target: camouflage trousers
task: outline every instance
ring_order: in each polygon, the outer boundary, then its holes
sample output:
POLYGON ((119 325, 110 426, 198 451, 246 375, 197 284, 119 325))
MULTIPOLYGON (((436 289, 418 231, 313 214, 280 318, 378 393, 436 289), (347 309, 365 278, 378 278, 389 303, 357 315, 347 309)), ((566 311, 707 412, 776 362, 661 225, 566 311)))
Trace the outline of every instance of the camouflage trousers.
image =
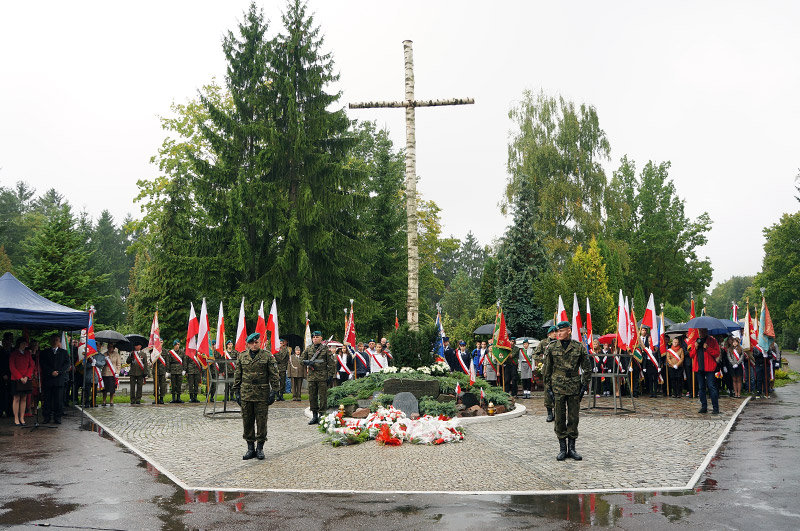
POLYGON ((578 436, 578 427, 579 417, 580 399, 579 395, 563 395, 555 394, 555 404, 554 417, 555 415, 554 430, 559 439, 569 438, 576 439, 578 436))
POLYGON ((190 395, 197 395, 199 391, 200 378, 200 374, 186 374, 187 385, 188 391, 190 395))
POLYGON ((544 397, 544 403, 545 407, 549 408, 553 408, 554 407, 553 398, 551 398, 550 393, 545 390, 544 397))
POLYGON ((165 396, 167 389, 166 368, 159 365, 157 379, 158 395, 161 399, 165 396))
POLYGON ((241 404, 243 424, 243 437, 246 442, 263 442, 267 440, 268 405, 266 401, 242 401, 241 404))
POLYGON ((170 377, 171 383, 171 392, 174 394, 180 395, 182 390, 183 376, 180 370, 176 373, 171 373, 170 377))
POLYGON ((145 376, 130 376, 130 397, 131 401, 140 401, 142 396, 142 391, 145 379, 145 376))
POLYGON ((323 414, 327 409, 327 381, 309 381, 308 385, 310 408, 312 412, 317 412, 321 411, 323 414))

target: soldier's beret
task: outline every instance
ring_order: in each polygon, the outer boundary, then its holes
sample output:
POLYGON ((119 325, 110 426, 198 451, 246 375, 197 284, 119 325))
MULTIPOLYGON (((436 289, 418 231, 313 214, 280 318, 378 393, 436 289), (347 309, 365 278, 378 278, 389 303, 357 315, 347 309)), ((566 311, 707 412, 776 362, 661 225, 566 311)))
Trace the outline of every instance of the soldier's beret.
POLYGON ((287 342, 287 339, 285 338, 280 338, 280 342, 287 342))
POLYGON ((524 339, 523 342, 523 344, 529 344, 529 340, 528 339, 524 339))
POLYGON ((568 321, 560 321, 557 326, 557 329, 561 330, 559 329, 571 328, 571 323, 568 321))
POLYGON ((509 337, 510 342, 511 341, 515 341, 516 339, 516 337, 509 337))
POLYGON ((548 334, 557 331, 557 326, 553 325, 552 325, 548 328, 547 332, 548 334))
POLYGON ((231 340, 227 340, 225 345, 233 344, 233 341, 231 340))
POLYGON ((177 339, 173 341, 173 346, 180 344, 180 340, 177 340, 177 339))
POLYGON ((246 342, 249 343, 254 341, 258 341, 260 338, 260 334, 257 332, 253 332, 255 333, 252 333, 247 337, 246 342))
POLYGON ((312 336, 320 336, 321 338, 322 334, 320 331, 314 331, 312 334, 312 336))

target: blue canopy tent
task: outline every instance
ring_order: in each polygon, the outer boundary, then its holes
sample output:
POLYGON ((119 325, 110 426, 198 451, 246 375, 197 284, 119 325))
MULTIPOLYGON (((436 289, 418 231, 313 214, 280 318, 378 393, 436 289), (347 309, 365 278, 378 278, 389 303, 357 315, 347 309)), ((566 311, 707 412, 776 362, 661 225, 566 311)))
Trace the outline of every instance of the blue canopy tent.
POLYGON ((72 330, 87 328, 89 320, 89 312, 75 310, 53 302, 37 294, 18 280, 10 273, 5 273, 0 279, 0 330, 7 329, 72 330))

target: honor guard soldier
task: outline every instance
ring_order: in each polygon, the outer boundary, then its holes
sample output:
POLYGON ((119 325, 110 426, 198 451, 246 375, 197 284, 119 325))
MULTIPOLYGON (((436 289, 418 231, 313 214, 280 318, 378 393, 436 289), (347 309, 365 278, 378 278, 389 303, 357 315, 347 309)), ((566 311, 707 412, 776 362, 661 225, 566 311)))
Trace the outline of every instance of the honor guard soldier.
MULTIPOLYGON (((555 340, 557 328, 554 324, 548 328, 547 337, 541 341, 535 349, 533 354, 534 360, 541 358, 543 365, 546 360, 545 359, 546 348, 551 342, 555 340)), ((546 422, 554 422, 554 416, 553 409, 554 405, 551 393, 545 392, 544 402, 547 412, 546 422)), ((543 366, 543 373, 544 371, 544 365, 543 366)))
MULTIPOLYGON (((225 346, 226 359, 232 360, 234 364, 234 371, 235 369, 235 362, 238 358, 238 354, 234 349, 234 344, 232 340, 227 340, 225 346)), ((224 393, 226 401, 239 401, 236 397, 231 384, 226 383, 224 393)), ((230 366, 230 362, 225 362, 229 365, 226 367, 228 378, 233 378, 233 371, 230 366)))
POLYGON ((167 360, 164 358, 163 353, 158 353, 152 362, 153 367, 154 379, 157 383, 158 391, 158 398, 155 397, 155 388, 154 391, 154 399, 153 404, 164 404, 164 399, 167 389, 167 375, 168 369, 167 360))
POLYGON ((134 351, 130 353, 126 361, 130 366, 129 374, 130 382, 130 404, 141 404, 142 389, 145 381, 145 378, 148 374, 148 363, 147 356, 141 352, 141 345, 134 345, 134 351))
POLYGON ((279 375, 279 379, 282 387, 276 399, 278 401, 284 401, 283 392, 285 389, 288 366, 291 350, 287 344, 287 340, 281 337, 279 351, 274 356, 277 364, 279 375))
POLYGON ((183 403, 181 397, 184 369, 186 360, 180 348, 180 340, 174 340, 172 349, 169 352, 166 361, 167 361, 170 377, 172 399, 171 403, 183 403))
POLYGON ((312 412, 312 418, 309 424, 318 424, 320 411, 325 412, 327 408, 327 390, 336 371, 336 362, 333 355, 323 342, 321 332, 315 331, 312 337, 312 344, 305 348, 301 357, 302 364, 308 369, 308 385, 310 408, 312 412))
POLYGON ((244 461, 256 457, 260 460, 264 459, 263 447, 267 437, 268 407, 274 402, 277 395, 281 391, 276 361, 269 351, 262 350, 257 346, 260 338, 259 332, 248 335, 246 350, 239 355, 236 364, 233 389, 239 396, 243 422, 243 437, 247 443, 248 450, 243 456, 244 461))
POLYGON ((557 338, 548 345, 545 354, 546 358, 543 378, 547 394, 552 395, 555 411, 555 432, 559 440, 560 450, 556 460, 562 461, 568 457, 578 461, 583 458, 575 451, 575 442, 578 436, 579 406, 585 392, 587 382, 591 375, 591 365, 585 346, 581 343, 571 339, 571 324, 567 321, 560 321, 557 326, 557 338))
POLYGON ((198 396, 201 376, 203 370, 197 357, 201 355, 195 351, 194 357, 187 354, 185 357, 185 368, 187 389, 190 397, 189 403, 198 403, 197 394, 198 396))

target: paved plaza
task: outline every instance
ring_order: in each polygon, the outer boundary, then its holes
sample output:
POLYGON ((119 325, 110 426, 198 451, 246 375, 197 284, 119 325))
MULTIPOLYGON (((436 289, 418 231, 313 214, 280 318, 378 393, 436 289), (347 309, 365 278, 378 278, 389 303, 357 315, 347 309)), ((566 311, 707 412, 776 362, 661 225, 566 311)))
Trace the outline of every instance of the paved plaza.
POLYGON ((310 425, 297 403, 277 404, 270 408, 265 461, 240 459, 246 445, 241 437, 241 418, 204 417, 202 405, 128 406, 87 409, 87 413, 98 425, 186 489, 203 490, 288 490, 445 492, 468 491, 507 492, 544 492, 648 489, 662 490, 692 487, 743 401, 721 397, 721 416, 698 415, 696 399, 638 399, 635 414, 611 415, 608 410, 582 411, 577 449, 585 457, 582 462, 554 460, 558 447, 551 423, 545 423, 541 397, 522 401, 529 413, 517 418, 465 426, 466 437, 463 443, 428 446, 405 444, 399 447, 383 447, 374 441, 355 446, 335 448, 322 444, 323 435, 310 425))

